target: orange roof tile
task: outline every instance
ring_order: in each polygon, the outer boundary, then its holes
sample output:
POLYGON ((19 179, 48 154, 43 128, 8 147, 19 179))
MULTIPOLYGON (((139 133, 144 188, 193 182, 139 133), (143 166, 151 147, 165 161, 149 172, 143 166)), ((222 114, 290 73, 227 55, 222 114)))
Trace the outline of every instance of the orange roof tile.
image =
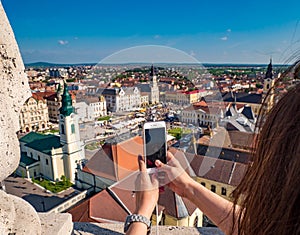
POLYGON ((110 179, 116 181, 123 179, 134 171, 138 170, 138 162, 137 158, 139 154, 143 154, 143 141, 140 136, 136 136, 132 138, 116 144, 106 144, 91 158, 83 169, 83 171, 94 174, 94 175, 110 179))
POLYGON ((206 107, 208 106, 206 102, 203 100, 201 101, 200 101, 196 103, 192 104, 195 106, 199 106, 206 107))
POLYGON ((75 222, 97 222, 97 221, 92 219, 89 217, 90 203, 90 199, 87 200, 74 207, 68 211, 72 216, 72 221, 75 222))
POLYGON ((94 196, 90 199, 90 209, 89 207, 90 212, 89 217, 99 222, 124 222, 128 214, 120 205, 110 194, 107 190, 104 190, 94 196))
POLYGON ((88 162, 83 169, 84 172, 87 172, 92 174, 98 176, 109 179, 115 181, 117 181, 117 179, 114 162, 113 161, 111 149, 111 145, 104 145, 103 148, 96 152, 94 155, 88 162))
POLYGON ((138 155, 143 154, 143 141, 141 137, 137 136, 130 139, 117 144, 116 155, 114 155, 114 159, 117 166, 117 175, 119 179, 122 179, 128 175, 128 173, 138 170, 138 161, 137 159, 138 155))

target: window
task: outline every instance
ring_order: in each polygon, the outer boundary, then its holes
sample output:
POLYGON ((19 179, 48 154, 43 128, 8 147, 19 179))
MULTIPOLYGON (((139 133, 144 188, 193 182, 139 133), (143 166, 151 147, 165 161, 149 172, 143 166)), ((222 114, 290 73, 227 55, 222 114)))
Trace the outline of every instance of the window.
POLYGON ((75 134, 75 125, 73 124, 71 124, 71 130, 72 134, 75 134))
POLYGON ((162 214, 162 217, 159 223, 159 225, 165 225, 165 214, 162 214))
POLYGON ((201 186, 202 184, 205 188, 206 185, 205 182, 201 182, 201 186))
POLYGON ((40 156, 38 154, 38 161, 40 161, 40 156))
POLYGON ((198 227, 198 219, 199 221, 198 217, 197 215, 194 221, 194 225, 193 223, 194 227, 198 227))
POLYGON ((216 192, 216 186, 215 185, 211 185, 211 190, 212 192, 216 192))
POLYGON ((222 187, 221 192, 222 195, 226 196, 227 194, 227 189, 224 187, 222 187))
POLYGON ((65 125, 61 124, 61 134, 65 134, 65 131, 64 126, 65 125))
POLYGON ((48 159, 44 159, 46 160, 46 165, 49 165, 48 159))

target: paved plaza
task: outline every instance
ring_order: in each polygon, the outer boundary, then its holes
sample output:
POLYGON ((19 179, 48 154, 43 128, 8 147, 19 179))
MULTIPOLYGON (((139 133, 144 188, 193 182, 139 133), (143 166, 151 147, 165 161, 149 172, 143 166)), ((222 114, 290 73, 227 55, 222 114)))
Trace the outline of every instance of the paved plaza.
POLYGON ((10 176, 4 180, 5 189, 7 193, 17 196, 22 198, 28 202, 39 212, 45 212, 50 210, 55 207, 74 196, 81 192, 73 188, 70 188, 60 193, 56 194, 49 192, 42 188, 32 183, 28 179, 24 179, 20 177, 16 177, 10 176))

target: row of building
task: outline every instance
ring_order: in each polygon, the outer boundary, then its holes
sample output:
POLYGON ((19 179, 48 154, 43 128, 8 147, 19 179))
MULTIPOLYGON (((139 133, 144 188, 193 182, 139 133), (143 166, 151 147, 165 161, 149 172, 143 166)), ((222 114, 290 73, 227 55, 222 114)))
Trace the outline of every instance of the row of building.
MULTIPOLYGON (((25 133, 32 131, 42 131, 51 128, 53 124, 59 123, 59 110, 62 105, 62 89, 60 85, 57 92, 33 92, 31 97, 28 99, 26 101, 21 109, 19 118, 20 122, 20 132, 25 133)), ((107 115, 106 102, 104 96, 94 97, 85 97, 84 99, 76 100, 75 95, 71 93, 72 103, 76 111, 79 116, 79 122, 95 121, 98 118, 107 115)))

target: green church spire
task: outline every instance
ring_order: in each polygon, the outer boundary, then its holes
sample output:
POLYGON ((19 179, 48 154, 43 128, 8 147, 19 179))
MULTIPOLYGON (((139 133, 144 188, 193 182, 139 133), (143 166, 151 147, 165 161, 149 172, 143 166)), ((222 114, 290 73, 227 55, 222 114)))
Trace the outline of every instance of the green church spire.
POLYGON ((60 109, 60 114, 64 115, 65 116, 70 116, 72 112, 73 113, 74 113, 74 109, 72 105, 72 100, 71 96, 68 91, 67 85, 68 84, 64 83, 64 90, 62 96, 62 105, 60 109))

